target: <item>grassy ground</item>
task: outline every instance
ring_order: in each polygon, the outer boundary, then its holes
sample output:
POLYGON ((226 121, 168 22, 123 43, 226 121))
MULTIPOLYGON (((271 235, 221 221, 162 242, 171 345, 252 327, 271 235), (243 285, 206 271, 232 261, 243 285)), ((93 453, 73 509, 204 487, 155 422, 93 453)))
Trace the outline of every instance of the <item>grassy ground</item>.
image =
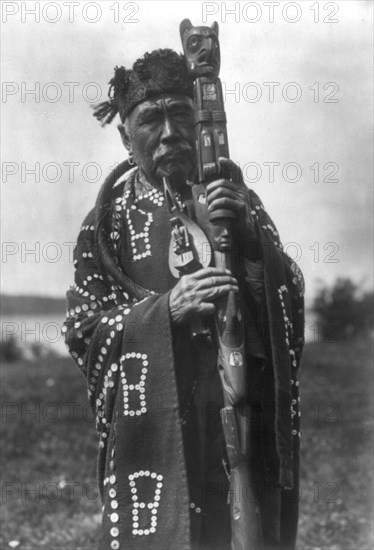
POLYGON ((372 351, 370 342, 362 340, 354 343, 334 344, 312 344, 306 347, 301 375, 302 389, 302 458, 300 507, 301 511, 298 545, 301 549, 367 550, 374 547, 372 531, 373 473, 373 378, 372 351))
MULTIPOLYGON (((1 548, 84 550, 95 549, 100 519, 100 505, 95 485, 96 438, 92 417, 86 403, 85 381, 69 359, 53 359, 36 365, 25 363, 3 364, 1 373, 3 390, 2 409, 2 511, 3 527, 0 542, 1 548)), ((367 550, 374 546, 370 533, 372 490, 372 464, 371 429, 373 416, 372 397, 371 351, 368 343, 361 341, 354 344, 311 344, 306 347, 301 378, 302 384, 303 437, 300 523, 298 549, 367 550)))
POLYGON ((20 363, 2 364, 2 385, 3 389, 2 406, 2 523, 1 548, 8 548, 9 541, 19 541, 22 549, 92 549, 96 547, 96 539, 100 518, 100 502, 94 486, 95 474, 96 439, 92 415, 86 406, 87 400, 84 378, 70 359, 55 359, 35 364, 20 363))

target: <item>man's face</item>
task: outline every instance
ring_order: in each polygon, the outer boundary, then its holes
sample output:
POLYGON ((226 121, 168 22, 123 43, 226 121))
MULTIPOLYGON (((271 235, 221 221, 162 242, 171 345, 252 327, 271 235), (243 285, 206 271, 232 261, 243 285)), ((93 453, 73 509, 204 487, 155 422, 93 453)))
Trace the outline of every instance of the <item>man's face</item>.
POLYGON ((196 167, 196 163, 193 101, 187 96, 174 94, 165 94, 147 100, 137 105, 128 115, 125 126, 130 139, 135 161, 150 182, 157 185, 162 185, 162 178, 165 176, 169 177, 171 185, 176 188, 184 185, 187 179, 193 179, 196 167))

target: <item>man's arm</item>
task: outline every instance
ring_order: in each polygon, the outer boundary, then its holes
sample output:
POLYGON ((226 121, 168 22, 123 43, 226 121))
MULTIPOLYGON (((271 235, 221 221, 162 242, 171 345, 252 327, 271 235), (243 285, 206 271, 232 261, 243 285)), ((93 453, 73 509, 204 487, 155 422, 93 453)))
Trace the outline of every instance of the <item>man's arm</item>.
POLYGON ((71 355, 86 377, 90 402, 96 413, 96 425, 100 438, 99 447, 103 447, 110 424, 108 420, 112 415, 115 397, 120 384, 120 362, 126 351, 127 344, 132 344, 138 340, 139 328, 142 316, 158 302, 168 321, 168 296, 151 295, 142 302, 135 302, 131 296, 105 281, 97 260, 94 235, 94 216, 92 211, 85 220, 81 229, 74 252, 75 284, 67 291, 68 309, 63 329, 66 344, 71 355))

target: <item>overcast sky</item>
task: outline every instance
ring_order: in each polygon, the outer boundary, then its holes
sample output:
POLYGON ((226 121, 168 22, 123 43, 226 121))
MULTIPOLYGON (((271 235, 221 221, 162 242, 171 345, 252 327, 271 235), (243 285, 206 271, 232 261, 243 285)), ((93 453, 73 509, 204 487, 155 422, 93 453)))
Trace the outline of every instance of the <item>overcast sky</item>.
POLYGON ((372 270, 372 2, 366 1, 275 3, 273 18, 265 2, 152 2, 81 2, 74 9, 70 2, 2 2, 2 78, 3 82, 2 125, 2 290, 7 293, 26 293, 62 296, 73 280, 73 267, 69 253, 86 214, 94 204, 100 185, 112 166, 126 158, 115 123, 103 130, 91 114, 90 103, 105 98, 115 65, 129 66, 145 52, 161 47, 170 47, 180 51, 179 22, 187 16, 195 24, 218 22, 220 27, 221 77, 226 95, 226 107, 231 158, 242 165, 247 183, 259 194, 278 229, 290 255, 296 258, 305 275, 309 301, 320 278, 330 284, 337 276, 350 276, 366 287, 370 287, 372 270), (23 3, 40 11, 40 21, 20 8, 23 3), (236 13, 224 13, 226 9, 236 9, 236 13))

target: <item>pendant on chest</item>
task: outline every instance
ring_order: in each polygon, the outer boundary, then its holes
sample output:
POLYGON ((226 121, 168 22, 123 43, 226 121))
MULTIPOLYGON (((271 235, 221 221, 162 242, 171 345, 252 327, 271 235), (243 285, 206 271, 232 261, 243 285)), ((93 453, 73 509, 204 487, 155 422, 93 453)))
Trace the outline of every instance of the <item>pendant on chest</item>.
POLYGON ((164 192, 171 216, 170 221, 172 226, 171 233, 171 239, 169 249, 169 267, 173 277, 178 278, 185 274, 192 273, 198 270, 209 266, 212 258, 212 249, 209 241, 203 230, 191 219, 173 192, 167 178, 164 178, 164 192))

